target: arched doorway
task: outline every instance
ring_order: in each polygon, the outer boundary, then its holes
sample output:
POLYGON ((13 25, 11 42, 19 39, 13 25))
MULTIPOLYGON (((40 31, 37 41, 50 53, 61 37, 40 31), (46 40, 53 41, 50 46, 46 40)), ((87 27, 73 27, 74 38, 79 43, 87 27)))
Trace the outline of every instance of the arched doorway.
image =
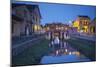
POLYGON ((95 27, 93 25, 90 29, 91 33, 95 33, 95 27))

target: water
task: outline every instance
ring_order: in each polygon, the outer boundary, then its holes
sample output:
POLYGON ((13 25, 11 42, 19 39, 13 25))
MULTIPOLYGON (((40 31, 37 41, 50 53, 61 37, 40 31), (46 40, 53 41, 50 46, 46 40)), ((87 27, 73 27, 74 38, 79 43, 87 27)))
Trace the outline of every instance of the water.
POLYGON ((52 40, 50 44, 49 45, 50 50, 51 48, 51 52, 47 55, 49 56, 45 56, 41 59, 40 63, 42 64, 46 64, 59 63, 72 62, 77 62, 86 61, 90 61, 90 59, 89 59, 82 54, 74 48, 73 49, 67 41, 61 41, 60 39, 60 42, 58 46, 56 46, 58 45, 54 46, 55 45, 52 40))

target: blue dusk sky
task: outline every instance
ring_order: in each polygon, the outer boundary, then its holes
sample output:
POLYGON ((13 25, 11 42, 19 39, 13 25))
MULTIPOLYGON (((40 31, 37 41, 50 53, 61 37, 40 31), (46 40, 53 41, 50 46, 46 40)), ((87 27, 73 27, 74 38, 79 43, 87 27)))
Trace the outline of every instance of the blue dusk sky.
POLYGON ((41 3, 43 2, 40 3, 36 2, 38 3, 28 2, 20 2, 20 3, 35 4, 39 5, 40 12, 42 17, 41 22, 42 25, 45 25, 46 23, 59 22, 66 24, 76 19, 78 15, 89 16, 92 21, 96 16, 96 7, 95 6, 85 5, 80 5, 66 4, 62 4, 48 3, 41 3))

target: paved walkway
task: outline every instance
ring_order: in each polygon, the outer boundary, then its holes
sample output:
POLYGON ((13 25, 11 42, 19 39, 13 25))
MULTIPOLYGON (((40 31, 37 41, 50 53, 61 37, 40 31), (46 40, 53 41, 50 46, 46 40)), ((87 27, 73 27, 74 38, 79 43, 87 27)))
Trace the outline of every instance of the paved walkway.
POLYGON ((36 43, 41 40, 44 36, 40 36, 40 37, 30 39, 23 42, 19 43, 15 45, 12 45, 12 55, 15 56, 22 52, 23 51, 27 48, 31 46, 35 43, 36 43))
POLYGON ((16 36, 18 37, 12 37, 12 45, 16 45, 26 41, 28 40, 32 40, 31 39, 39 37, 40 36, 34 35, 29 35, 27 36, 18 36, 20 37, 16 36))
POLYGON ((20 43, 15 45, 12 45, 12 47, 13 49, 21 46, 25 44, 29 43, 33 41, 39 40, 40 39, 44 37, 42 36, 40 37, 31 39, 20 43))
POLYGON ((96 41, 96 37, 94 36, 89 36, 77 35, 71 35, 71 37, 80 38, 80 39, 84 39, 92 41, 96 41))

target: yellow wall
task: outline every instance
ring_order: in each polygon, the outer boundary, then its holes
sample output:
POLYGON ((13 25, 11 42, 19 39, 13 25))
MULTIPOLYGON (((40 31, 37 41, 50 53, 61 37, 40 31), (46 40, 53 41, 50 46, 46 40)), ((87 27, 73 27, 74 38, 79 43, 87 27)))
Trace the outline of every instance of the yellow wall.
POLYGON ((38 31, 41 30, 41 26, 39 25, 33 25, 33 29, 34 31, 38 31))
MULTIPOLYGON (((79 21, 74 21, 73 26, 73 27, 77 27, 78 31, 80 31, 80 26, 79 21)), ((83 32, 88 32, 88 26, 83 26, 84 29, 83 32)))
POLYGON ((88 32, 88 26, 82 26, 86 29, 82 30, 85 32, 88 32))
POLYGON ((77 21, 76 20, 73 24, 73 27, 78 27, 79 26, 79 22, 77 21))
POLYGON ((80 29, 79 22, 80 21, 74 21, 73 26, 73 27, 77 27, 78 31, 80 29))

